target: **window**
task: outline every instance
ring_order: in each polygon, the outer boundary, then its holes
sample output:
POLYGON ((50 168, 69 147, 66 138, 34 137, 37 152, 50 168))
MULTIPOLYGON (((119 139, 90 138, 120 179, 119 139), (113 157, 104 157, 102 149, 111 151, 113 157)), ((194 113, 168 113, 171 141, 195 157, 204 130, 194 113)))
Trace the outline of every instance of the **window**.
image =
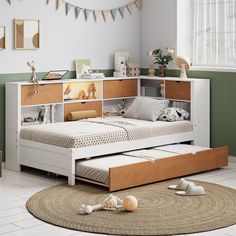
POLYGON ((185 55, 189 55, 194 66, 209 67, 227 67, 236 68, 236 0, 195 0, 187 1, 179 0, 177 7, 177 49, 185 52, 185 55), (187 32, 183 33, 183 26, 187 32), (189 23, 192 27, 188 26, 189 23))

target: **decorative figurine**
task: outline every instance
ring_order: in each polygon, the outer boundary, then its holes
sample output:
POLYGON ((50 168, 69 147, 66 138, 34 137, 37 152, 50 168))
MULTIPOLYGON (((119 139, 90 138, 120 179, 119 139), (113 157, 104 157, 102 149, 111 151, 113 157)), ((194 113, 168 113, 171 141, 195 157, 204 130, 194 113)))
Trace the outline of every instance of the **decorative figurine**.
POLYGON ((35 74, 36 69, 34 63, 34 61, 31 61, 31 63, 29 62, 27 62, 27 65, 31 68, 32 72, 30 83, 31 81, 33 84, 34 93, 37 94, 39 94, 40 93, 39 86, 36 76, 36 72, 35 74))
POLYGON ((154 77, 155 75, 155 68, 154 64, 150 64, 149 67, 148 74, 149 72, 148 76, 150 76, 154 77))
POLYGON ((92 81, 89 85, 88 90, 88 94, 87 99, 96 99, 95 93, 96 91, 96 87, 94 83, 92 81))
POLYGON ((163 98, 165 94, 164 95, 165 89, 165 84, 163 80, 160 84, 160 93, 163 98))
POLYGON ((120 78, 125 77, 127 76, 126 71, 125 58, 121 57, 119 59, 118 57, 118 62, 115 66, 114 78, 115 77, 119 77, 117 78, 122 77, 120 78))
POLYGON ((78 99, 81 100, 85 100, 86 99, 86 95, 84 90, 80 90, 78 95, 78 99))
POLYGON ((140 68, 138 64, 132 62, 128 62, 127 65, 127 75, 130 77, 139 76, 140 74, 140 68))

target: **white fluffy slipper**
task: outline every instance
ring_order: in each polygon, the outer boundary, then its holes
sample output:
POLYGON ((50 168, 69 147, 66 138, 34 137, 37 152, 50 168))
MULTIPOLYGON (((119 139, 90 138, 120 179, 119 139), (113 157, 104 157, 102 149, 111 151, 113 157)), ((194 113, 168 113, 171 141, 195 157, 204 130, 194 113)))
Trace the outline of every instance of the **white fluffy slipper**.
POLYGON ((205 193, 205 189, 201 186, 197 186, 194 184, 189 184, 189 185, 186 190, 187 191, 177 191, 176 193, 177 195, 186 196, 195 196, 204 195, 205 193))
POLYGON ((177 185, 171 185, 167 188, 169 189, 176 190, 181 190, 186 191, 188 186, 190 185, 188 184, 194 184, 193 182, 186 180, 183 178, 182 177, 177 185))

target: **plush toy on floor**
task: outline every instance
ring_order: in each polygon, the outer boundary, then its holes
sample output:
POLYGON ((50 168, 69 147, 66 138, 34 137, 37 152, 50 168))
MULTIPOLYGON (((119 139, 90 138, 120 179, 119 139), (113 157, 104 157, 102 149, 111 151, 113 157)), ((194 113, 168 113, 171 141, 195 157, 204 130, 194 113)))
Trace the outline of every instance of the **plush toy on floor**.
POLYGON ((118 197, 112 194, 110 194, 103 202, 103 203, 95 205, 94 206, 82 204, 80 209, 80 213, 83 214, 90 214, 94 211, 102 210, 116 210, 123 207, 126 211, 135 211, 137 208, 138 204, 137 199, 133 196, 126 196, 123 201, 118 197))

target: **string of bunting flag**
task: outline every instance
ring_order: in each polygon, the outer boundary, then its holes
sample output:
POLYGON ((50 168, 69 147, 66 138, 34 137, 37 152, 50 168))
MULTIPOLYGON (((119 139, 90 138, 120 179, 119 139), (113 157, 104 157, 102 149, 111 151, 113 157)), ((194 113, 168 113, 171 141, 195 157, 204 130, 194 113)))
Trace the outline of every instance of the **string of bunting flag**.
MULTIPOLYGON (((74 14, 77 19, 82 11, 86 22, 92 12, 95 23, 97 21, 99 16, 101 15, 105 23, 107 21, 109 14, 110 14, 112 18, 115 22, 118 11, 122 18, 124 18, 125 12, 126 9, 128 11, 130 15, 132 15, 133 7, 134 6, 136 6, 139 11, 141 8, 141 0, 134 0, 131 2, 127 4, 116 8, 101 10, 90 9, 81 7, 77 5, 75 5, 63 0, 56 0, 56 10, 60 9, 63 5, 65 9, 65 14, 68 15, 71 10, 74 9, 74 14)), ((53 0, 46 0, 46 3, 48 4, 53 0)), ((7 0, 7 1, 11 6, 11 0, 7 0)))
MULTIPOLYGON (((122 18, 124 18, 125 10, 126 8, 130 15, 132 15, 133 8, 134 4, 140 11, 141 7, 141 0, 135 0, 127 4, 116 8, 101 10, 97 10, 93 9, 83 8, 79 6, 75 5, 63 0, 56 0, 56 8, 57 10, 64 5, 65 9, 65 14, 68 15, 71 10, 74 9, 74 13, 76 18, 78 18, 81 12, 83 12, 84 17, 86 21, 87 21, 91 13, 93 14, 94 21, 96 22, 100 14, 105 22, 107 20, 109 13, 114 21, 115 21, 117 14, 118 11, 122 18)), ((47 0, 47 4, 49 4, 51 0, 47 0)))

